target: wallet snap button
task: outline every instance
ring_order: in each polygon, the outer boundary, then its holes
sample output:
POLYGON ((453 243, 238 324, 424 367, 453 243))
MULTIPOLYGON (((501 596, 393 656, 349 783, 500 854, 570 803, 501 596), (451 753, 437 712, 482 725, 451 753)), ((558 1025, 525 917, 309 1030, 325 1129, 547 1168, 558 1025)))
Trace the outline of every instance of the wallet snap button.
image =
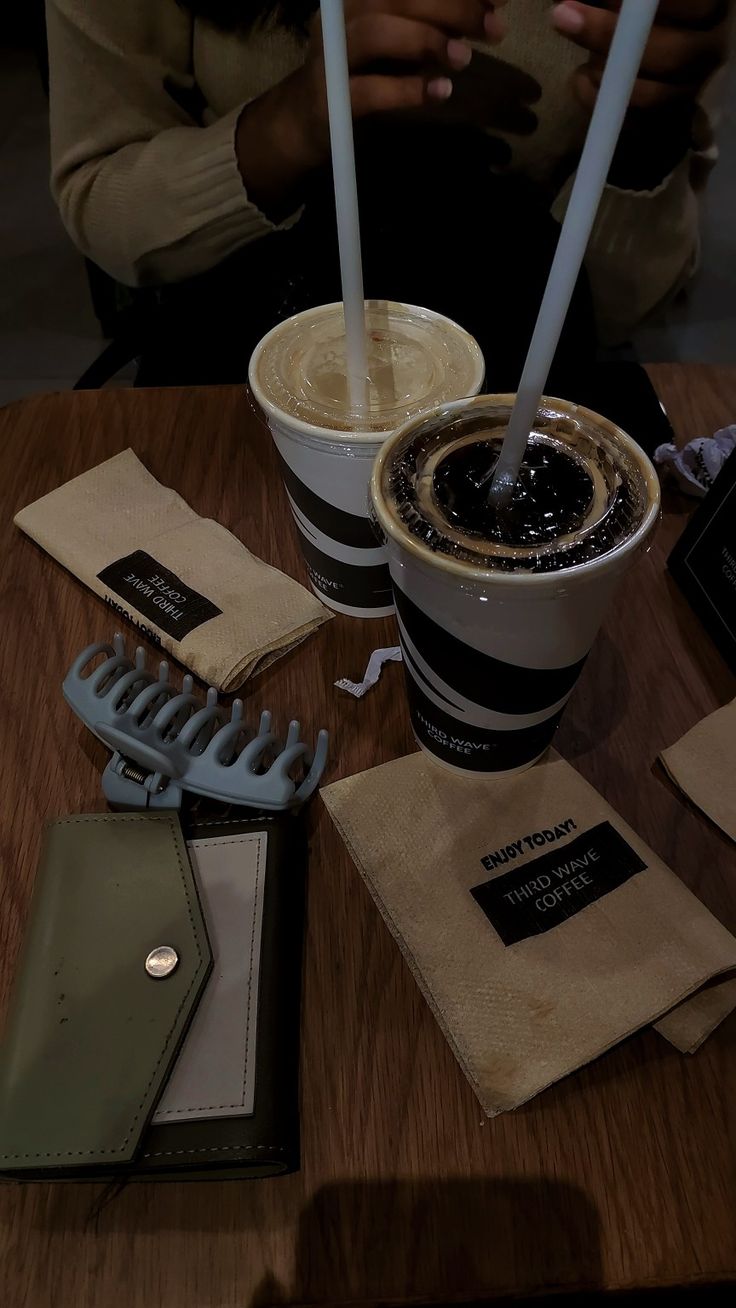
POLYGON ((163 945, 152 950, 147 957, 145 963, 146 972, 153 978, 158 979, 164 978, 172 974, 178 965, 179 958, 175 949, 170 946, 163 945))

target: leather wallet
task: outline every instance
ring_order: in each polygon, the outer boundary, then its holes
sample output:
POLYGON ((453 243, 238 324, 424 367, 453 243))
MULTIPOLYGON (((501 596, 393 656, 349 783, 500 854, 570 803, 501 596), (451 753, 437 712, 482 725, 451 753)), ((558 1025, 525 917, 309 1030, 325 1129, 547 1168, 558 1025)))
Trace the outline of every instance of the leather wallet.
POLYGON ((28 927, 0 1059, 0 1173, 21 1179, 260 1177, 293 1171, 299 1164, 298 1055, 305 851, 298 820, 242 819, 189 824, 185 834, 175 813, 76 816, 51 824, 46 831, 28 927))

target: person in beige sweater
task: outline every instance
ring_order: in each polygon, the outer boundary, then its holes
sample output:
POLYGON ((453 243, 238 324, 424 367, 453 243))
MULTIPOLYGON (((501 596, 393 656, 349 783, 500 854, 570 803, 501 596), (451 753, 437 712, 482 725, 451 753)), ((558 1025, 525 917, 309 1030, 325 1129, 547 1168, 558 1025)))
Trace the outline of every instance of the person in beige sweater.
MULTIPOLYGON (((328 160, 329 144, 317 4, 305 0, 47 0, 51 111, 52 187, 67 228, 80 250, 124 284, 147 286, 181 282, 208 272, 245 247, 299 224, 310 177, 328 160)), ((617 0, 590 3, 513 0, 504 8, 485 0, 345 0, 355 120, 423 116, 438 124, 467 123, 483 129, 497 144, 497 169, 530 180, 556 219, 562 218, 616 17, 617 0)), ((590 245, 587 262, 602 338, 617 342, 688 279, 697 256, 697 209, 694 191, 694 152, 710 146, 698 97, 726 51, 728 0, 663 0, 590 245)), ((488 215, 488 249, 494 247, 493 222, 488 215)))

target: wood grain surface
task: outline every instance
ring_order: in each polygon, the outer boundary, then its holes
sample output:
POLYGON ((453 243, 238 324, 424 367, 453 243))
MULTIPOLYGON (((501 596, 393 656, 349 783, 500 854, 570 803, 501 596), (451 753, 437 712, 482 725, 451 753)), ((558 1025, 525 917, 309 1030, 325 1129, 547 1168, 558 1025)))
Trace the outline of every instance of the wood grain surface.
MULTIPOLYGON (((304 994, 302 1078, 303 1162, 301 1173, 277 1181, 134 1184, 112 1198, 92 1184, 0 1186, 0 1299, 9 1308, 239 1308, 270 1303, 348 1303, 462 1300, 575 1288, 601 1290, 723 1282, 735 1271, 733 1114, 736 1020, 730 1018, 694 1057, 682 1056, 651 1030, 641 1033, 514 1113, 487 1122, 318 800, 311 807, 313 833, 304 994)), ((109 638, 115 624, 107 608, 11 525, 19 507, 129 445, 158 479, 176 488, 200 514, 215 517, 268 562, 306 579, 270 442, 241 389, 69 393, 29 400, 0 412, 3 511, 0 712, 3 748, 0 910, 0 990, 6 1004, 27 914, 43 821, 65 813, 101 809, 100 772, 107 754, 72 717, 59 692, 72 656, 89 641, 109 638)), ((653 763, 659 750, 736 693, 735 680, 665 572, 665 558, 693 505, 671 492, 655 546, 622 590, 570 704, 556 743, 560 750, 725 923, 736 930, 736 852, 733 845, 667 785, 653 763)), ((270 707, 281 721, 298 714, 308 733, 327 725, 333 739, 328 779, 344 776, 412 750, 400 667, 389 664, 378 687, 360 702, 334 691, 336 677, 359 678, 373 647, 397 643, 393 621, 362 622, 338 617, 247 688, 246 714, 270 707)), ((736 371, 667 365, 651 371, 682 440, 736 419, 736 371)))

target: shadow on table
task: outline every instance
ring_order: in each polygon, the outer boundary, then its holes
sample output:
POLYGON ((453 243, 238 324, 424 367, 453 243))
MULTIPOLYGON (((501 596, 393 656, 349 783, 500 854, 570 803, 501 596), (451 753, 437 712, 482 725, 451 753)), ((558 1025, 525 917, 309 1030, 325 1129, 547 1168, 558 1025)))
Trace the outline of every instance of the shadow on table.
POLYGON ((566 759, 572 762, 583 757, 601 745, 614 731, 628 711, 630 694, 629 673, 621 651, 605 630, 601 631, 597 637, 577 685, 573 690, 571 700, 563 715, 554 743, 566 759))
MULTIPOLYGON (((599 1299, 602 1277, 599 1217, 591 1202, 578 1187, 551 1180, 460 1180, 350 1184, 338 1183, 321 1188, 301 1215, 295 1261, 295 1284, 285 1288, 267 1276, 250 1300, 250 1308, 297 1301, 338 1303, 411 1301, 416 1304, 463 1302, 530 1305, 550 1295, 556 1304, 579 1308, 599 1299)), ((678 1302, 691 1293, 673 1288, 644 1293, 644 1302, 678 1302)), ((722 1286, 700 1287, 705 1303, 726 1301, 722 1286)), ((603 1294, 602 1302, 632 1305, 630 1294, 603 1294)))
MULTIPOLYGON (((579 1187, 549 1179, 486 1178, 343 1182, 324 1185, 304 1204, 304 1173, 279 1180, 132 1184, 103 1204, 87 1185, 44 1187, 44 1200, 21 1223, 74 1242, 73 1277, 82 1286, 104 1258, 112 1285, 126 1278, 131 1308, 141 1305, 154 1268, 157 1287, 168 1287, 161 1304, 192 1303, 187 1287, 197 1286, 197 1308, 218 1308, 225 1303, 254 1308, 306 1303, 337 1306, 378 1303, 419 1305, 461 1303, 530 1304, 550 1294, 556 1304, 579 1308, 594 1302, 634 1305, 642 1296, 605 1293, 598 1211, 579 1187)), ((699 1302, 726 1302, 727 1289, 702 1285, 681 1291, 671 1288, 645 1293, 643 1301, 668 1304, 699 1294, 699 1302)), ((27 1198, 35 1186, 21 1192, 27 1198)))
POLYGON ((132 1183, 105 1199, 95 1187, 69 1185, 46 1187, 45 1202, 34 1207, 32 1225, 74 1241, 79 1276, 88 1258, 110 1257, 110 1271, 116 1275, 122 1249, 135 1268, 139 1251, 155 1247, 157 1274, 166 1285, 200 1284, 206 1261, 206 1291, 196 1308, 212 1308, 226 1302, 249 1308, 294 1303, 446 1302, 544 1290, 596 1288, 602 1277, 598 1213, 588 1197, 574 1185, 543 1178, 535 1180, 495 1178, 338 1182, 321 1187, 305 1204, 303 1174, 272 1181, 132 1183), (273 1239, 277 1231, 289 1240, 293 1229, 293 1251, 273 1239), (214 1259, 202 1252, 211 1245, 218 1252, 214 1259))
MULTIPOLYGON (((296 1284, 283 1292, 283 1297, 303 1301, 401 1299, 447 1300, 560 1287, 591 1288, 600 1284, 601 1268, 598 1214, 588 1198, 574 1186, 546 1179, 536 1180, 478 1179, 419 1182, 338 1183, 321 1188, 301 1214, 295 1260, 296 1284)), ((252 1301, 255 1306, 268 1302, 259 1290, 252 1301)))

